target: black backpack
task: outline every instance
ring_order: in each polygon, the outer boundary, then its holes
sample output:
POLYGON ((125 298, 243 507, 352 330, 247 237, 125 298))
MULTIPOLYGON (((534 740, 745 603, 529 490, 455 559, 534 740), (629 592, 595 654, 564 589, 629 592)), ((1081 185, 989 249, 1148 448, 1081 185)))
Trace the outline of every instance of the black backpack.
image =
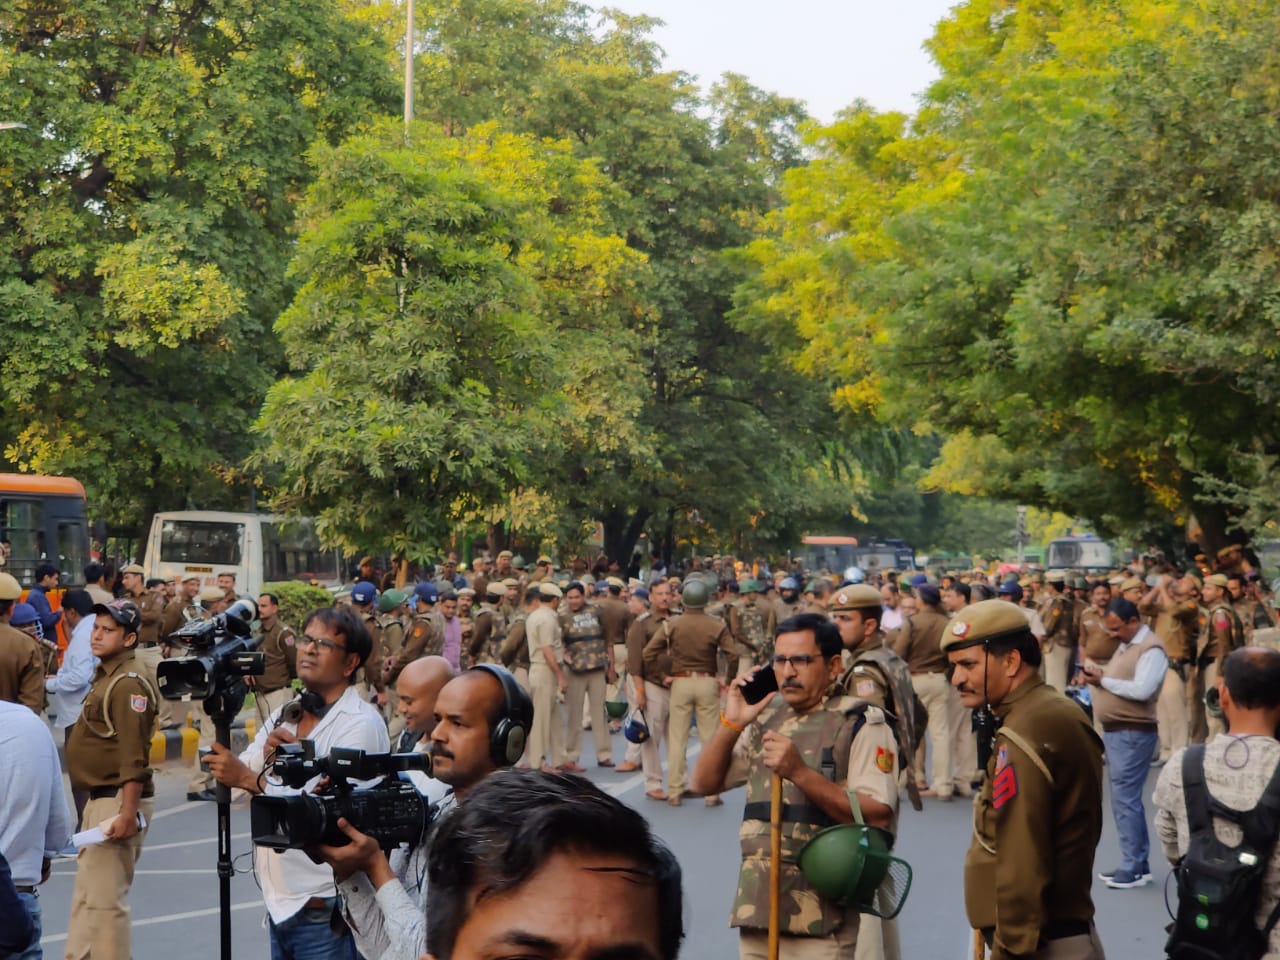
POLYGON ((1253 810, 1236 812, 1211 796, 1204 781, 1204 744, 1187 747, 1182 762, 1183 786, 1190 836, 1189 850, 1176 867, 1178 910, 1165 951, 1171 960, 1257 960, 1267 953, 1269 935, 1280 916, 1280 905, 1271 911, 1263 930, 1254 924, 1262 884, 1280 829, 1280 764, 1253 810), (1244 836, 1238 846, 1230 847, 1218 839, 1211 822, 1216 815, 1239 826, 1244 836))

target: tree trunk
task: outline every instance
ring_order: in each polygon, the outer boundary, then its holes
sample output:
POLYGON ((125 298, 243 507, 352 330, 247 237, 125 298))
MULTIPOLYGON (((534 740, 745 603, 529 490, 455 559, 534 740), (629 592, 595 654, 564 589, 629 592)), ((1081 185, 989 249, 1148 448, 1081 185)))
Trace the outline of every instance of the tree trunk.
POLYGON ((605 555, 611 560, 615 561, 624 569, 629 565, 632 552, 651 514, 647 508, 640 507, 630 514, 622 508, 614 507, 602 519, 605 555))

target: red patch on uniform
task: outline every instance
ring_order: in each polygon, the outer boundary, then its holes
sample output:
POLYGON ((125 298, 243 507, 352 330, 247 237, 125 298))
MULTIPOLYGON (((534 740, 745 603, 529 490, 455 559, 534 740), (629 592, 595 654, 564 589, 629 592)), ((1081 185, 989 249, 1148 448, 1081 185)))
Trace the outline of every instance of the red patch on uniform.
POLYGON ((1213 621, 1214 629, 1225 632, 1230 630, 1230 620, 1222 613, 1220 612, 1215 614, 1213 621))
POLYGON ((131 695, 130 700, 130 706, 133 711, 140 713, 145 713, 149 704, 148 698, 144 695, 131 695))
POLYGON ((878 769, 882 772, 887 774, 892 772, 894 764, 895 753, 882 747, 878 747, 876 753, 875 762, 878 769))
POLYGON ((1010 762, 997 773, 993 781, 992 788, 993 808, 1000 809, 1017 795, 1018 787, 1014 765, 1010 762))

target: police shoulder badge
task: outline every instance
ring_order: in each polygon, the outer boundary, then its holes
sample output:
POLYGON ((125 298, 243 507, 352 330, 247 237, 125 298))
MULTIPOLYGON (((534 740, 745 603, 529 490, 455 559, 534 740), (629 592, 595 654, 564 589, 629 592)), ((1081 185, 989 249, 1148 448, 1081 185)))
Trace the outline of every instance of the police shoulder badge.
POLYGON ((882 772, 888 774, 893 772, 895 756, 894 752, 882 747, 877 747, 875 761, 877 768, 882 772))
POLYGON ((130 695, 130 706, 133 711, 140 713, 145 713, 148 707, 149 703, 147 696, 143 695, 130 695))
POLYGON ((286 646, 294 646, 296 642, 295 636, 291 633, 285 635, 283 639, 286 646))

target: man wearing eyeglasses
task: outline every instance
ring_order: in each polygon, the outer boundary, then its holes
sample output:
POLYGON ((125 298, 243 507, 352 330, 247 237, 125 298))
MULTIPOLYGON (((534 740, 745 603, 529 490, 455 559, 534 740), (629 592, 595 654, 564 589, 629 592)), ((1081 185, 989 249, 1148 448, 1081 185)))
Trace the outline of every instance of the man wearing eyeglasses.
MULTIPOLYGON (((271 783, 263 772, 278 745, 305 739, 314 740, 316 756, 328 755, 334 747, 358 748, 370 753, 389 752, 390 744, 386 726, 377 708, 359 697, 352 679, 372 651, 370 633, 352 609, 341 607, 327 607, 314 610, 305 620, 301 637, 297 641, 297 674, 308 691, 300 699, 303 711, 298 722, 283 721, 278 707, 250 746, 238 758, 217 743, 207 764, 215 779, 228 787, 275 796, 293 795, 311 791, 319 781, 319 776, 298 790, 271 783)), ((278 852, 255 847, 255 870, 261 883, 268 914, 272 958, 306 957, 310 960, 355 960, 357 953, 353 938, 337 914, 338 899, 331 866, 315 863, 301 850, 278 852)))
POLYGON ((838 628, 825 616, 810 613, 788 618, 778 625, 772 662, 780 694, 748 705, 741 689, 761 667, 733 682, 714 735, 704 747, 691 779, 694 791, 712 794, 746 784, 747 795, 740 835, 742 862, 730 925, 739 929, 739 955, 744 960, 768 957, 767 936, 770 900, 770 803, 772 774, 783 779, 781 958, 853 958, 859 934, 859 908, 842 906, 817 894, 797 866, 799 851, 820 829, 854 821, 854 802, 862 822, 894 832, 898 806, 897 745, 882 709, 841 694, 835 685, 841 673, 843 642, 838 628))

